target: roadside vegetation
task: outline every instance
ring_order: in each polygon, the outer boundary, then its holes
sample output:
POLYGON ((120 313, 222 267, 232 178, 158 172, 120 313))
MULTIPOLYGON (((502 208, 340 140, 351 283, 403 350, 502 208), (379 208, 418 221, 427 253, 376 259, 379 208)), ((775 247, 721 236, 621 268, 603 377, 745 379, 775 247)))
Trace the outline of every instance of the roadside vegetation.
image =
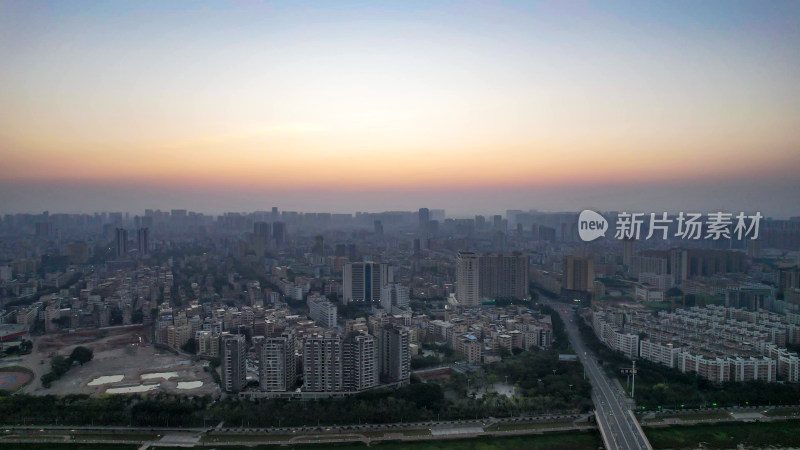
MULTIPOLYGON (((291 445, 288 447, 295 450, 314 450, 328 448, 334 448, 338 450, 345 450, 375 448, 382 450, 489 450, 512 449, 541 450, 595 450, 602 447, 602 439, 596 430, 576 432, 556 432, 518 436, 504 436, 500 437, 488 436, 477 438, 410 441, 389 441, 371 442, 368 447, 365 443, 335 443, 291 445)), ((226 450, 272 449, 276 446, 224 446, 226 450)), ((167 449, 155 445, 154 450, 167 449)))
POLYGON ((19 356, 23 356, 31 353, 33 346, 32 341, 23 339, 18 345, 14 345, 7 347, 1 354, 0 352, 0 357, 12 356, 16 357, 19 356))
POLYGON ((649 427, 644 430, 653 448, 696 448, 701 441, 704 448, 800 448, 800 421, 783 421, 779 422, 706 424, 687 426, 649 427))

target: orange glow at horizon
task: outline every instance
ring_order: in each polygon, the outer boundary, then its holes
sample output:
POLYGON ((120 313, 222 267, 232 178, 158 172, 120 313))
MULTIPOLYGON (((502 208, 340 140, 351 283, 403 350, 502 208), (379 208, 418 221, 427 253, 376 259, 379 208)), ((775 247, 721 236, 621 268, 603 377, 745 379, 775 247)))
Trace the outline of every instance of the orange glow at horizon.
POLYGON ((165 146, 147 145, 112 146, 103 144, 101 153, 89 150, 61 151, 34 151, 5 155, 5 180, 30 181, 38 180, 112 183, 120 181, 150 183, 165 187, 275 188, 341 190, 400 190, 492 188, 629 184, 655 182, 679 182, 683 180, 789 174, 798 163, 798 155, 782 151, 764 152, 748 157, 726 158, 724 152, 700 153, 673 151, 671 145, 654 145, 628 150, 609 143, 604 145, 599 143, 576 149, 557 142, 498 147, 486 145, 460 149, 385 147, 379 150, 328 145, 315 138, 309 140, 282 137, 253 142, 231 138, 232 145, 218 138, 165 146))

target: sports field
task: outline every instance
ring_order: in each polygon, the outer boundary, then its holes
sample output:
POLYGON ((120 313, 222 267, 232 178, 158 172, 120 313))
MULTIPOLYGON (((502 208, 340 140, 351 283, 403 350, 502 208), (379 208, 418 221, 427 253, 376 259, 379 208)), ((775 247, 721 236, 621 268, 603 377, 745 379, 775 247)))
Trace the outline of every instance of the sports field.
POLYGON ((10 391, 14 391, 20 387, 23 386, 31 381, 33 377, 32 373, 28 370, 20 367, 10 367, 6 368, 0 368, 0 390, 10 391))

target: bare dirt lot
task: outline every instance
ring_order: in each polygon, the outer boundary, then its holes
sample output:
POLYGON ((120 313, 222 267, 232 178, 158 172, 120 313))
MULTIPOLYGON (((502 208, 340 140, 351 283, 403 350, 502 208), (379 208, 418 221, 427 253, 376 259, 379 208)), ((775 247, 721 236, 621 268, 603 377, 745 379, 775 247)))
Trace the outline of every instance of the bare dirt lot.
POLYGON ((202 368, 207 362, 193 361, 188 357, 155 348, 149 344, 150 328, 141 326, 89 330, 38 337, 34 339, 34 351, 15 364, 31 369, 37 378, 21 391, 26 393, 44 395, 123 393, 132 392, 166 392, 193 395, 218 394, 220 390, 209 373, 202 368), (94 351, 94 359, 83 366, 75 365, 60 379, 55 381, 50 389, 44 389, 38 379, 50 370, 49 360, 53 354, 68 355, 78 344, 94 351))
POLYGON ((35 350, 41 354, 47 355, 52 352, 60 354, 67 354, 76 346, 83 345, 91 348, 96 352, 123 347, 132 344, 149 344, 150 326, 137 326, 119 327, 100 329, 80 330, 73 332, 43 335, 35 340, 35 350))

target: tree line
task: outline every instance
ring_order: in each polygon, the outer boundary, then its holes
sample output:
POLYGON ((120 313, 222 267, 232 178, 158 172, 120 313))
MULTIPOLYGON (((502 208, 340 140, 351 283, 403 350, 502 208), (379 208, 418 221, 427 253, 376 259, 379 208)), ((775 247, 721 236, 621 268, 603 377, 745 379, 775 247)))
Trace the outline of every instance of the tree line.
POLYGON ((78 363, 82 365, 90 361, 93 357, 93 353, 91 349, 81 346, 79 346, 74 349, 70 355, 66 357, 60 355, 54 356, 51 360, 51 371, 42 376, 40 380, 44 388, 48 388, 51 386, 52 382, 60 378, 67 373, 74 363, 78 363))

